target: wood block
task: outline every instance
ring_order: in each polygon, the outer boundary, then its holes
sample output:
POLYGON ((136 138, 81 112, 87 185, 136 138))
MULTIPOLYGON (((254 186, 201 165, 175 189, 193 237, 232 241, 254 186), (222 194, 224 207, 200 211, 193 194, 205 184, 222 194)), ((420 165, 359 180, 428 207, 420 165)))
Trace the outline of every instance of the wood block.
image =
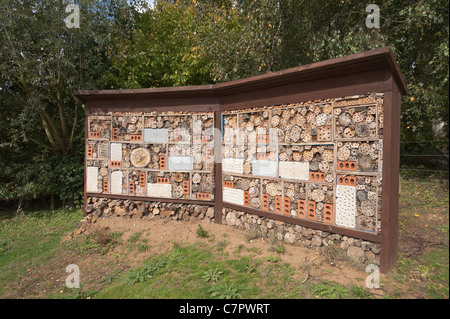
POLYGON ((244 191, 240 189, 226 187, 226 188, 223 189, 223 201, 226 202, 242 206, 244 205, 244 191))

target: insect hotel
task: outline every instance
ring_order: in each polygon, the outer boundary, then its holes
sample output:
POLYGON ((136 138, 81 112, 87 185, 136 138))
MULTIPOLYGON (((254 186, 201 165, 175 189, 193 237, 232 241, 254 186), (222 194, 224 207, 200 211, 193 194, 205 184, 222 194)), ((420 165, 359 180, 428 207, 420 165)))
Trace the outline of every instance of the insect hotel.
POLYGON ((124 216, 148 219, 168 218, 174 220, 201 219, 205 222, 215 222, 258 232, 264 236, 272 236, 286 242, 318 249, 333 245, 361 262, 379 265, 381 272, 389 272, 397 259, 400 125, 401 97, 407 93, 406 85, 389 47, 348 56, 249 78, 213 85, 122 90, 78 91, 74 93, 86 106, 85 213, 99 217, 124 216))

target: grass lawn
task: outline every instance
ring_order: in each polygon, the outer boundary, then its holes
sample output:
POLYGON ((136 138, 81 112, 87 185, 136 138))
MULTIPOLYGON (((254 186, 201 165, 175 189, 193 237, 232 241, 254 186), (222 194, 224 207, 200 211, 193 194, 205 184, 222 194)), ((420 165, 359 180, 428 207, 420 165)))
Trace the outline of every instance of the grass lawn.
POLYGON ((399 219, 399 259, 394 270, 383 278, 381 282, 397 288, 377 294, 359 285, 351 283, 342 284, 328 278, 326 264, 316 264, 312 261, 302 264, 289 262, 289 246, 280 242, 270 243, 269 255, 263 255, 261 249, 250 245, 248 240, 231 248, 229 235, 209 232, 198 227, 195 241, 187 244, 180 241, 173 241, 163 248, 150 241, 145 231, 136 231, 126 238, 120 231, 97 230, 88 235, 82 235, 68 241, 61 240, 68 232, 72 231, 83 216, 81 210, 60 209, 53 211, 27 210, 16 215, 7 211, 0 211, 0 298, 163 298, 167 299, 180 298, 208 299, 213 298, 293 298, 297 299, 372 298, 448 298, 449 251, 448 247, 449 215, 448 186, 420 179, 402 179, 399 219), (72 263, 79 264, 83 281, 80 289, 65 288, 65 267, 72 263))

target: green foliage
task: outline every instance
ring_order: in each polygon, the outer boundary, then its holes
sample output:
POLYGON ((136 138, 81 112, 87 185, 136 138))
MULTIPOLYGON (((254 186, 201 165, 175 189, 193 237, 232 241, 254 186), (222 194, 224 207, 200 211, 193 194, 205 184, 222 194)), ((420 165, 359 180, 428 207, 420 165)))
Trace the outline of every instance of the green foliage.
POLYGON ((223 271, 219 271, 218 269, 208 269, 208 270, 203 272, 202 277, 203 278, 205 282, 210 282, 208 281, 216 282, 220 279, 223 274, 223 271))
POLYGON ((154 274, 158 269, 163 268, 169 263, 164 260, 153 262, 149 262, 145 263, 142 267, 129 270, 123 280, 123 283, 129 286, 147 281, 149 279, 153 278, 154 274))
POLYGON ((209 236, 208 232, 205 230, 204 229, 199 223, 196 231, 197 236, 201 238, 208 238, 209 236))
POLYGON ((208 293, 209 291, 211 297, 221 299, 242 299, 241 291, 245 290, 245 286, 234 284, 236 283, 230 282, 226 282, 219 284, 215 285, 208 290, 208 293))
POLYGON ((112 64, 104 75, 106 81, 111 88, 129 88, 175 86, 202 84, 210 82, 210 60, 207 54, 208 48, 201 45, 200 38, 205 22, 198 14, 193 6, 178 4, 173 5, 163 1, 157 3, 156 9, 149 9, 145 11, 136 18, 136 28, 130 38, 117 37, 114 45, 107 54, 112 64))
POLYGON ((285 247, 282 243, 279 243, 275 246, 271 246, 271 250, 272 250, 280 254, 284 254, 286 252, 286 248, 285 247))
MULTIPOLYGON (((348 289, 336 283, 332 282, 325 281, 322 283, 318 284, 313 287, 312 288, 312 292, 317 295, 321 297, 323 297, 331 299, 341 299, 349 296, 350 293, 348 289)), ((359 290, 358 293, 360 293, 359 290)))
POLYGON ((16 214, 9 214, 3 210, 0 216, 0 296, 4 296, 7 291, 17 289, 17 282, 14 278, 26 278, 29 274, 29 270, 37 266, 52 263, 55 259, 60 261, 63 250, 67 256, 66 243, 61 243, 61 239, 69 232, 73 230, 76 225, 83 216, 82 210, 66 209, 59 209, 54 211, 32 211, 24 210, 16 214))
POLYGON ((114 281, 119 278, 119 274, 121 270, 115 270, 103 278, 97 281, 96 283, 100 284, 101 283, 106 283, 110 285, 114 281))
POLYGON ((2 239, 0 242, 0 255, 5 252, 11 249, 11 240, 7 239, 2 239))
POLYGON ((270 255, 270 256, 266 258, 267 261, 271 263, 278 263, 279 259, 280 260, 279 256, 274 256, 270 255))

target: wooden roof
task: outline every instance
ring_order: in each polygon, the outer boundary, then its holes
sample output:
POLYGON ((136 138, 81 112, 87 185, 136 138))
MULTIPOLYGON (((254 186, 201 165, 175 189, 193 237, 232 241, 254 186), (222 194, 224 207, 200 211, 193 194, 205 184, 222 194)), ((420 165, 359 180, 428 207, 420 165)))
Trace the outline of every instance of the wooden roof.
POLYGON ((251 90, 256 90, 284 85, 328 78, 338 77, 344 75, 355 74, 371 70, 384 69, 388 68, 392 72, 393 78, 401 94, 406 96, 407 92, 407 86, 390 47, 386 47, 378 49, 367 51, 346 56, 291 68, 248 78, 231 81, 212 85, 205 85, 132 89, 104 90, 78 90, 73 94, 83 102, 90 100, 107 99, 131 99, 154 98, 186 97, 191 96, 224 96, 243 92, 251 90))

